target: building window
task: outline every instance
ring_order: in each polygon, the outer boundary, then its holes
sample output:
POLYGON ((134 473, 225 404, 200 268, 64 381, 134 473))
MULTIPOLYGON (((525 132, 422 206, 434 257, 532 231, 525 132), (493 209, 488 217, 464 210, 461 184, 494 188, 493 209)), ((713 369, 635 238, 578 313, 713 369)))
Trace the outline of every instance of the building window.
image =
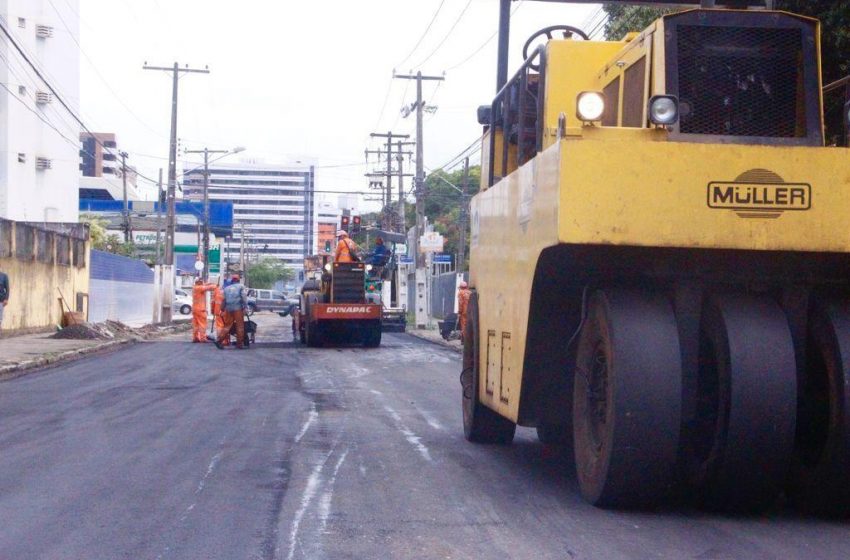
POLYGON ((27 91, 26 86, 22 85, 21 85, 18 87, 19 95, 24 96, 25 96, 27 91))
POLYGON ((26 163, 26 154, 24 153, 18 153, 17 156, 18 162, 21 163, 26 163))
POLYGON ((19 28, 26 28, 26 20, 27 19, 20 17, 18 19, 18 24, 19 28))

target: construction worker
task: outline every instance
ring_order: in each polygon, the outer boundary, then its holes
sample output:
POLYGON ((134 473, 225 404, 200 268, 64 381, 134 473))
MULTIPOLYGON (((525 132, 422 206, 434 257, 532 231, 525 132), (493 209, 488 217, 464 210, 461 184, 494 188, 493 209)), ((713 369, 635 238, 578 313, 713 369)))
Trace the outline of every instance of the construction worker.
POLYGON ((201 278, 197 278, 192 291, 193 297, 193 343, 206 343, 207 314, 206 293, 214 290, 216 285, 210 284, 205 284, 201 278))
POLYGON ((223 340, 229 339, 231 328, 235 325, 237 341, 237 349, 245 349, 245 335, 244 312, 247 307, 247 297, 245 289, 238 274, 232 276, 232 283, 224 289, 224 303, 223 326, 219 333, 216 345, 219 349, 224 349, 223 340))
POLYGON ((388 250, 384 242, 383 238, 379 236, 375 241, 375 246, 369 261, 373 266, 385 266, 389 258, 388 250))
MULTIPOLYGON (((219 333, 224 327, 223 312, 224 314, 224 289, 221 285, 217 285, 214 292, 213 299, 214 332, 214 336, 213 340, 217 340, 219 333)), ((229 337, 221 343, 225 346, 230 344, 229 337)), ((231 283, 225 279, 224 285, 225 287, 231 283)))
POLYGON ((360 250, 359 246, 352 240, 348 237, 348 233, 344 230, 338 230, 336 234, 338 239, 335 256, 335 262, 346 263, 360 262, 360 258, 356 255, 360 250))
POLYGON ((462 341, 464 335, 467 318, 467 310, 472 291, 469 289, 466 281, 462 281, 459 286, 457 298, 458 306, 458 328, 460 332, 462 341))

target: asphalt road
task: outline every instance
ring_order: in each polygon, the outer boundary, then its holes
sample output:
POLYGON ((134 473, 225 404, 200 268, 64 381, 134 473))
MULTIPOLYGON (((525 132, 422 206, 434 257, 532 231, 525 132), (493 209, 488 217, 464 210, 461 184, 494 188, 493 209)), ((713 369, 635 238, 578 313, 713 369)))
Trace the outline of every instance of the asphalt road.
POLYGON ((287 321, 265 315, 259 345, 248 351, 218 351, 211 345, 194 345, 181 341, 146 343, 0 383, 0 560, 47 559, 507 559, 625 558, 718 559, 850 559, 850 524, 799 517, 784 510, 760 517, 732 517, 676 508, 650 514, 601 511, 580 501, 570 459, 542 447, 531 430, 520 429, 512 447, 475 446, 462 439, 457 354, 406 335, 388 335, 380 349, 309 349, 292 344, 287 321))

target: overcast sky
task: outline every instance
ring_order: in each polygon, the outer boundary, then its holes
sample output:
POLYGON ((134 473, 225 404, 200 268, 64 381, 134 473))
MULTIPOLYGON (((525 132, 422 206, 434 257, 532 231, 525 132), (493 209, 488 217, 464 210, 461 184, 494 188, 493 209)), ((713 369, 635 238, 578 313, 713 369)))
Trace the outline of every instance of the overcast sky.
MULTIPOLYGON (((490 102, 495 90, 495 39, 472 56, 497 30, 498 0, 240 0, 81 0, 81 112, 92 130, 118 133, 119 146, 131 153, 132 163, 148 176, 155 177, 158 168, 167 164, 171 87, 170 74, 142 70, 143 64, 209 66, 211 75, 191 74, 181 79, 178 135, 188 149, 247 147, 247 152, 229 158, 254 158, 272 162, 311 161, 319 167, 317 191, 367 191, 363 149, 378 147, 368 139, 371 131, 415 134, 415 117, 401 118, 400 107, 415 100, 415 83, 391 79, 394 68, 398 73, 420 70, 425 74, 445 75, 445 83, 425 83, 425 101, 440 108, 425 120, 425 166, 432 169, 444 164, 481 134, 475 115, 476 106, 490 102)), ((524 40, 538 29, 553 24, 589 25, 598 7, 525 1, 516 4, 511 41, 511 74, 518 65, 524 40)))

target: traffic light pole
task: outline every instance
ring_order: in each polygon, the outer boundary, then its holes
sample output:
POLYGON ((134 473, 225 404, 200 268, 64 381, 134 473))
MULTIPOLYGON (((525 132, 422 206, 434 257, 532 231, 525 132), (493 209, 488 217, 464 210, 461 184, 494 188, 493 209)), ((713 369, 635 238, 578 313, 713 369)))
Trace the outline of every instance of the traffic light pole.
POLYGON ((209 154, 227 154, 232 152, 229 150, 212 150, 205 148, 202 150, 186 151, 187 154, 204 154, 203 211, 203 230, 202 257, 204 266, 203 271, 203 279, 206 283, 209 278, 209 263, 210 237, 210 222, 209 199, 209 154))

